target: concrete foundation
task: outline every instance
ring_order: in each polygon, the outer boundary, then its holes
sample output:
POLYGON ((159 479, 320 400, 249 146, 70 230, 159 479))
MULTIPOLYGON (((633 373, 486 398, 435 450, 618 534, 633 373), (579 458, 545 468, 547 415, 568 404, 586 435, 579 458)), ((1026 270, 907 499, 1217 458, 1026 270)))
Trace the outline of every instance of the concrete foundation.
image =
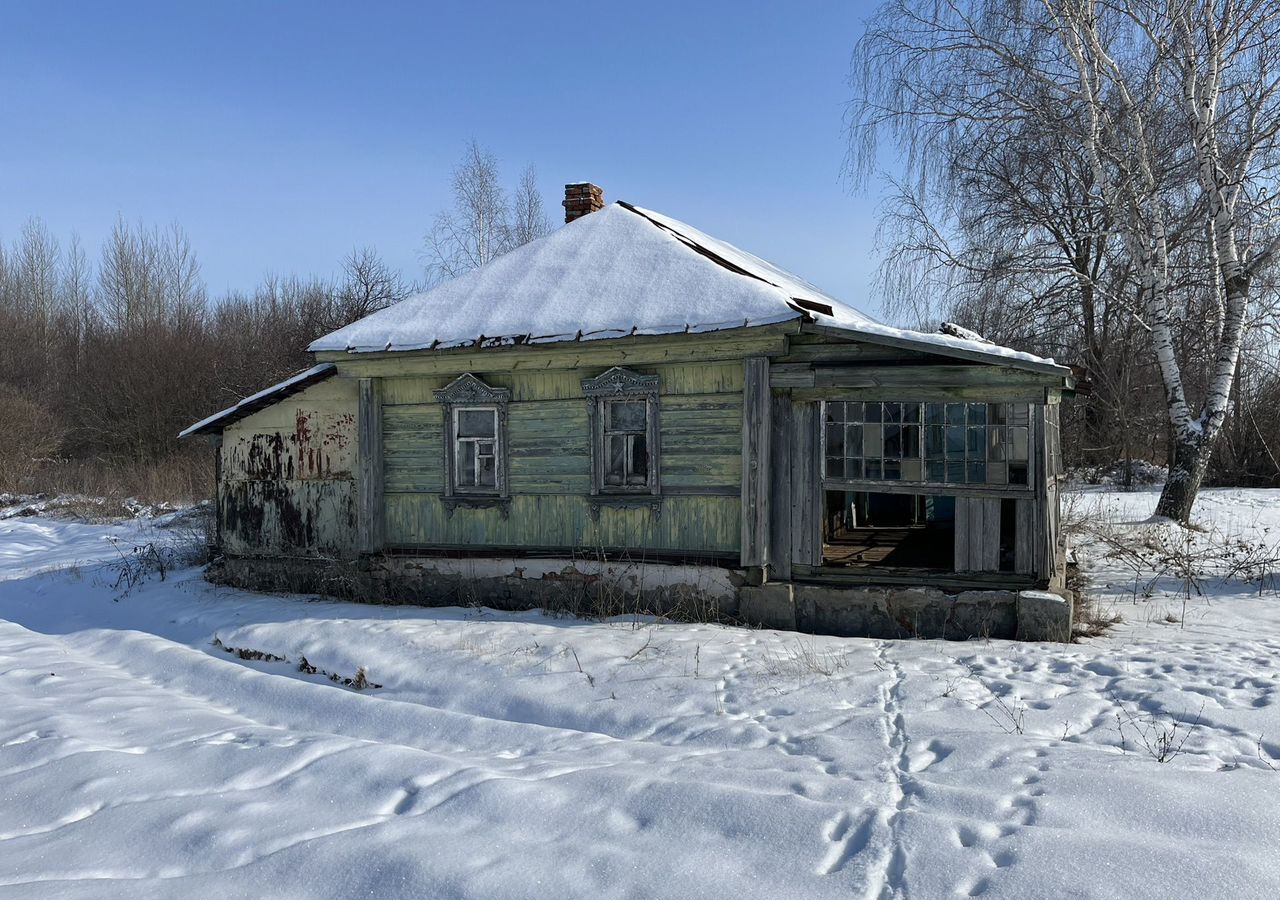
POLYGON ((312 557, 280 558, 225 557, 209 567, 209 580, 253 590, 317 593, 344 599, 429 606, 482 606, 505 610, 539 609, 571 615, 602 617, 639 613, 690 621, 716 621, 811 633, 882 638, 1012 638, 1035 641, 1068 641, 1071 635, 1071 603, 1059 595, 1042 591, 981 590, 950 593, 931 587, 826 586, 776 582, 753 586, 740 571, 708 566, 606 562, 573 559, 455 558, 406 556, 379 556, 350 560, 325 560, 312 557))

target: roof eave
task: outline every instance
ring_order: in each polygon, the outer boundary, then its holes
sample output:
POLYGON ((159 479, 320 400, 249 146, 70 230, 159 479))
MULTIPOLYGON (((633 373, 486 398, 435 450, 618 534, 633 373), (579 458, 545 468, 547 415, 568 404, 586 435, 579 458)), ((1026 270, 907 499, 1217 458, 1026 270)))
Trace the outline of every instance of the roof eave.
POLYGON ((885 334, 852 326, 812 323, 806 323, 801 328, 805 332, 849 339, 902 349, 916 350, 937 355, 992 365, 1005 366, 1062 378, 1065 386, 1074 385, 1074 376, 1070 367, 1047 361, 1027 359, 1019 356, 1008 356, 975 348, 959 347, 949 343, 926 340, 925 334, 916 339, 908 333, 885 334))
POLYGON ((232 406, 203 419, 180 432, 177 438, 182 439, 196 436, 220 434, 227 426, 252 414, 268 407, 336 374, 338 368, 332 363, 322 363, 247 397, 232 406))

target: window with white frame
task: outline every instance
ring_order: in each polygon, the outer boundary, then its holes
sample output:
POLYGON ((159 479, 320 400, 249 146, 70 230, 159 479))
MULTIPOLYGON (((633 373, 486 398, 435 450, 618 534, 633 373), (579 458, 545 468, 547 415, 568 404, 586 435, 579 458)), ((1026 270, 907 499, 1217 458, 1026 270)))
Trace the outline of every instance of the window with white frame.
POLYGON ((587 397, 592 436, 592 473, 591 490, 594 495, 659 494, 658 437, 658 378, 615 366, 596 378, 582 380, 582 388, 587 397))
POLYGON ((455 487, 460 492, 483 491, 496 491, 498 466, 498 411, 496 407, 461 407, 453 409, 454 438, 454 469, 455 487))
POLYGON ((1029 487, 1030 403, 826 401, 824 405, 824 477, 830 481, 899 481, 942 484, 973 484, 1019 487, 1029 487))
POLYGON ((444 413, 445 497, 504 498, 508 496, 506 466, 506 424, 510 389, 492 387, 468 372, 434 394, 444 413))

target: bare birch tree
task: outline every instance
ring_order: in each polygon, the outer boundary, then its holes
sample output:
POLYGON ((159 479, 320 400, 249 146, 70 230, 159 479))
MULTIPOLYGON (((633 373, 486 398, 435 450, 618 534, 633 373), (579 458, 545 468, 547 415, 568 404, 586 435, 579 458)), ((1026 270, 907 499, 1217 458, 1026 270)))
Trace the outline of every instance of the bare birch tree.
POLYGON ((451 279, 483 265, 514 248, 549 232, 541 197, 537 192, 535 174, 531 166, 525 170, 510 203, 501 184, 497 157, 473 140, 467 146, 462 160, 452 173, 453 208, 438 214, 423 243, 428 283, 451 279))
MULTIPOLYGON (((974 152, 1004 144, 1006 134, 1030 133, 1052 138, 1047 152, 1088 162, 1072 186, 1082 205, 1103 212, 1088 225, 1099 239, 1115 239, 1136 276, 1131 296, 1120 298, 1147 336, 1160 376, 1173 438, 1169 478, 1156 511, 1184 522, 1188 518, 1229 407, 1248 317, 1251 281, 1275 256, 1274 187, 1280 105, 1276 101, 1279 26, 1268 0, 1112 0, 1043 0, 1029 4, 1008 0, 892 0, 881 9, 858 50, 854 84, 864 92, 854 112, 855 160, 866 162, 879 129, 889 126, 922 185, 935 180, 957 134, 971 139, 974 152), (1195 401, 1188 389, 1187 369, 1206 372, 1203 390, 1195 401)), ((1101 287, 1098 274, 1076 268, 1080 286, 1101 287)))

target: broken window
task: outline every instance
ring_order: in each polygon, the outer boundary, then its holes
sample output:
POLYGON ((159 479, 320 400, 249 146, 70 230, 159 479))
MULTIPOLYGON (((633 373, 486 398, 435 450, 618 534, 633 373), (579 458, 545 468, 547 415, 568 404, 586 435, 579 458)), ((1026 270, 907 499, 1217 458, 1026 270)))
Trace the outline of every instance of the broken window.
POLYGON ((605 414, 604 435, 606 462, 603 482, 608 486, 647 487, 649 477, 648 428, 647 402, 643 400, 610 400, 605 402, 605 414))
POLYGON ((583 391, 589 399, 592 434, 592 474, 591 489, 593 495, 624 494, 658 495, 659 491, 658 438, 658 376, 645 375, 620 367, 614 367, 595 378, 582 380, 583 391))
POLYGON ((493 502, 488 498, 507 498, 505 454, 507 410, 510 394, 509 389, 492 387, 471 374, 464 374, 443 389, 434 392, 443 409, 445 429, 445 497, 462 500, 479 497, 478 502, 493 502))
POLYGON ((498 410, 492 406, 454 409, 455 461, 455 486, 459 491, 486 490, 495 490, 497 486, 497 436, 498 410))
POLYGON ((831 401, 824 402, 825 476, 828 480, 877 480, 944 484, 1029 485, 1030 403, 831 401))

